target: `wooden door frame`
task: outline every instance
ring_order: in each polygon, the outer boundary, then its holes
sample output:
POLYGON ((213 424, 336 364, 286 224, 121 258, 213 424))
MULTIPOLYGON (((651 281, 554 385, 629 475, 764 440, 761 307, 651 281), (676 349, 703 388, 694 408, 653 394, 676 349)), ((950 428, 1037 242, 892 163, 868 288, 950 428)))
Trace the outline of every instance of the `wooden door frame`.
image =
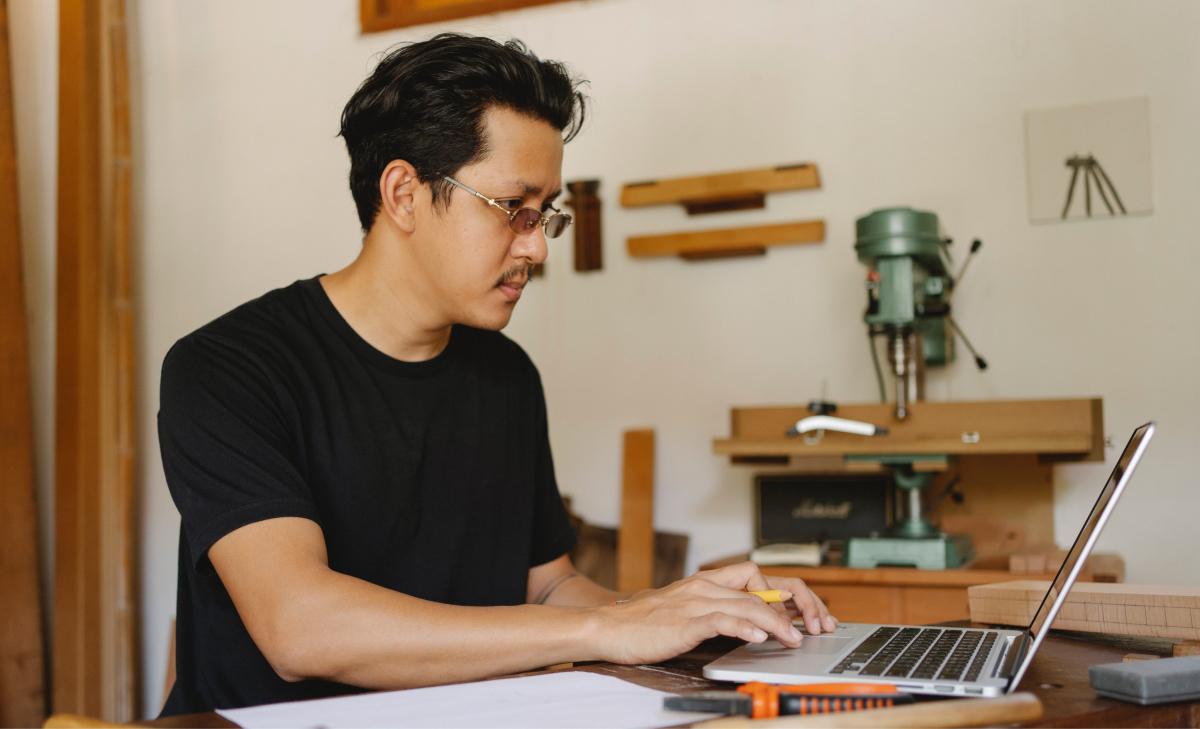
POLYGON ((45 716, 43 633, 38 561, 29 359, 20 229, 7 1, 0 0, 0 394, 0 586, 0 672, 0 726, 40 726, 45 716))
POLYGON ((60 0, 60 25, 55 462, 55 610, 53 710, 126 722, 140 717, 139 642, 134 493, 134 350, 131 257, 131 146, 125 0, 60 0))

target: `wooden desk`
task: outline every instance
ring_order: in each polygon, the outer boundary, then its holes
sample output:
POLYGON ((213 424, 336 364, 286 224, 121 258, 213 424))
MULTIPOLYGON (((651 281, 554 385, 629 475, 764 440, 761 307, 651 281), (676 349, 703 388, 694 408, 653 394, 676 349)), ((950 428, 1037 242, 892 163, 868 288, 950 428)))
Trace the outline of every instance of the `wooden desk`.
MULTIPOLYGON (((1044 702, 1045 713, 1041 721, 1028 726, 1047 727, 1200 727, 1200 702, 1181 702, 1150 707, 1142 707, 1096 696, 1089 684, 1087 669, 1090 665, 1119 662, 1125 653, 1144 653, 1171 656, 1171 640, 1053 631, 1043 643, 1020 687, 1037 695, 1044 702)), ((702 678, 703 666, 741 644, 731 639, 717 639, 706 642, 690 653, 653 666, 628 666, 603 663, 579 664, 573 670, 606 674, 647 687, 670 692, 678 692, 727 687, 731 686, 702 678)), ((156 727, 236 727, 213 712, 142 722, 138 725, 156 727)), ((964 621, 953 623, 954 628, 973 625, 964 621)))
MULTIPOLYGON (((830 566, 819 567, 768 566, 759 568, 767 575, 801 578, 820 598, 840 621, 912 624, 927 624, 970 619, 967 587, 1027 579, 1053 581, 1055 573, 1034 576, 1013 574, 1007 571, 978 569, 922 570, 907 568, 886 568, 864 569, 830 566)), ((703 565, 700 569, 712 569, 745 561, 748 555, 738 555, 703 565)), ((1081 574, 1079 581, 1091 581, 1091 575, 1081 574)))

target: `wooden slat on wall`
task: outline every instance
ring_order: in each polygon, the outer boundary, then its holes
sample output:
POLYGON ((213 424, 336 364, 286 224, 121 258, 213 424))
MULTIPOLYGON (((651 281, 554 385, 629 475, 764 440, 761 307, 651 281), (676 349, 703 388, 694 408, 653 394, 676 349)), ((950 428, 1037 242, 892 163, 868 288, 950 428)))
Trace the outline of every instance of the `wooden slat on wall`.
POLYGON ((18 200, 7 6, 6 0, 0 0, 0 727, 40 726, 45 712, 43 637, 40 607, 34 490, 29 365, 18 200))
POLYGON ((622 513, 617 542, 617 590, 627 592, 653 588, 655 547, 653 523, 654 459, 655 430, 633 430, 624 432, 622 513))
POLYGON ((54 710, 126 722, 139 716, 133 490, 133 344, 130 257, 130 136, 124 0, 60 0, 60 45, 56 419, 56 526, 54 710))
POLYGON ((565 0, 360 0, 360 16, 362 33, 369 33, 488 14, 534 6, 560 2, 565 0))

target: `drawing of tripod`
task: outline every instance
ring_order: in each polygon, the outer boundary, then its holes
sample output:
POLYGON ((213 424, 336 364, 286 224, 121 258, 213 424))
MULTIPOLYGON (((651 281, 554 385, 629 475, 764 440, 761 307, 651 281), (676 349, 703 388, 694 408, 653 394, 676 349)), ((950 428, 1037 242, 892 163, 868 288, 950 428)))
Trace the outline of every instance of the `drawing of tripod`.
POLYGON ((1076 183, 1082 168, 1085 188, 1085 207, 1087 216, 1091 217, 1092 213, 1091 204, 1091 186, 1093 179, 1098 191, 1111 216, 1116 214, 1105 192, 1106 184, 1122 215, 1128 214, 1115 188, 1100 164, 1090 153, 1086 158, 1074 155, 1066 160, 1065 164, 1073 170, 1064 207, 1061 218, 1066 219, 1070 208, 1076 183))

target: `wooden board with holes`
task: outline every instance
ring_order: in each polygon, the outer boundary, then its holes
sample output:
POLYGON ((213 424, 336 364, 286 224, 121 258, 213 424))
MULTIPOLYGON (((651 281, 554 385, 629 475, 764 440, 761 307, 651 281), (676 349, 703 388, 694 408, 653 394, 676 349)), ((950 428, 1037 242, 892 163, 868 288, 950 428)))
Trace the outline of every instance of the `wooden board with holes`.
POLYGON ((769 168, 631 183, 623 186, 621 203, 625 208, 678 203, 687 205, 705 201, 736 200, 765 195, 771 192, 820 188, 820 178, 816 165, 810 162, 769 168))
POLYGON ((732 409, 731 437, 713 440, 713 452, 732 456, 840 456, 850 454, 1033 454, 1063 460, 1103 460, 1104 445, 1102 400, 1096 398, 1067 400, 947 402, 911 402, 909 417, 901 422, 894 419, 894 404, 878 403, 838 406, 836 416, 888 427, 888 435, 869 437, 827 431, 819 441, 811 444, 803 437, 787 438, 784 433, 799 420, 811 414, 805 406, 744 408, 732 409))
POLYGON ((730 257, 740 255, 753 255, 765 252, 766 247, 789 244, 822 242, 825 236, 825 224, 821 219, 774 225, 636 237, 627 238, 628 253, 634 257, 649 257, 673 255, 696 258, 730 257))
MULTIPOLYGON (((1153 637, 1200 640, 1200 587, 1095 583, 1077 583, 1072 589, 1052 627, 1056 629, 1153 637)), ((1008 625, 1028 625, 1050 586, 1050 581, 1024 580, 1000 584, 975 586, 968 589, 971 617, 974 622, 1008 625)))

